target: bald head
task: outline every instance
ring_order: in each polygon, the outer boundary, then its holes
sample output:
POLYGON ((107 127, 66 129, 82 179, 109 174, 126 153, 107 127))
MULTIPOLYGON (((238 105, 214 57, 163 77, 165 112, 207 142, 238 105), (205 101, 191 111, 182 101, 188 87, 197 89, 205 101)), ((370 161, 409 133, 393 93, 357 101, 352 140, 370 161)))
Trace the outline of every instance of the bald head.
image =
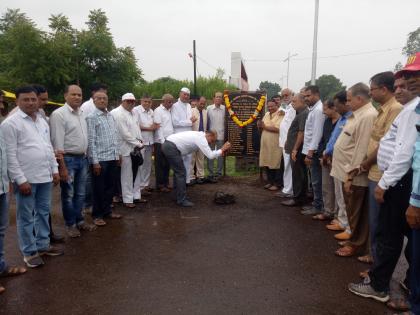
POLYGON ((82 100, 82 92, 81 88, 77 85, 70 85, 65 88, 64 95, 65 100, 68 105, 74 109, 76 109, 81 106, 82 100))

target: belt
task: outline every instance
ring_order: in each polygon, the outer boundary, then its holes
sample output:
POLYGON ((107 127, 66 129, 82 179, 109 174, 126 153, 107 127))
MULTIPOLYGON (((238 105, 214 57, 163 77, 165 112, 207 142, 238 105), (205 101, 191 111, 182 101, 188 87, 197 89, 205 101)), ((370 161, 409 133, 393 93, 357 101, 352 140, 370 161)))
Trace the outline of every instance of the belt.
POLYGON ((71 153, 65 153, 64 156, 73 157, 81 157, 79 158, 83 157, 86 157, 86 154, 84 153, 79 154, 71 153))

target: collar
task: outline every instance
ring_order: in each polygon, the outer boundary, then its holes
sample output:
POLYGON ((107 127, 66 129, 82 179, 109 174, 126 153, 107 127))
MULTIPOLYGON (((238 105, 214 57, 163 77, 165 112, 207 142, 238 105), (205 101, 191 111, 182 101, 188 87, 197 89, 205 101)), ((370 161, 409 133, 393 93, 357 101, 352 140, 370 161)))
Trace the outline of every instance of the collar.
MULTIPOLYGON (((24 112, 19 108, 18 108, 16 113, 14 114, 17 114, 21 116, 22 118, 27 119, 25 118, 29 118, 33 119, 31 117, 24 112)), ((41 113, 37 112, 34 114, 36 115, 36 119, 39 119, 37 118, 41 115, 39 114, 41 113)))
POLYGON ((367 103, 355 111, 352 112, 352 116, 356 117, 355 118, 362 115, 365 111, 372 107, 374 108, 372 104, 370 103, 372 102, 369 102, 367 103))
POLYGON ((180 100, 180 98, 178 98, 178 103, 180 103, 186 106, 187 105, 190 103, 185 103, 180 100))
POLYGON ((106 108, 105 111, 102 111, 100 110, 95 106, 94 112, 92 113, 94 113, 98 116, 103 115, 108 115, 109 113, 106 108))
POLYGON ((322 106, 322 104, 321 100, 318 100, 312 107, 308 107, 308 110, 311 111, 315 109, 316 107, 321 106, 322 106))
POLYGON ((306 110, 308 110, 308 107, 306 106, 301 109, 299 110, 296 110, 296 113, 297 115, 301 113, 306 110))
POLYGON ((378 112, 382 113, 383 112, 393 104, 397 103, 397 102, 394 96, 392 97, 385 103, 378 108, 378 112))
POLYGON ((80 108, 79 106, 78 110, 74 110, 71 106, 66 103, 65 102, 64 106, 70 113, 78 115, 80 114, 80 108))

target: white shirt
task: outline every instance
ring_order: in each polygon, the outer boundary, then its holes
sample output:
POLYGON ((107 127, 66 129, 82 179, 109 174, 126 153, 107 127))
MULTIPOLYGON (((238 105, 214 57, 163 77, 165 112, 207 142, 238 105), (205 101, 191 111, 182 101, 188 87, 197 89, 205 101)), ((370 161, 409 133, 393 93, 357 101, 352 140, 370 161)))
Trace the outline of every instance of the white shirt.
POLYGON ((192 114, 191 107, 189 103, 183 103, 179 98, 176 103, 174 103, 171 109, 172 122, 173 124, 174 132, 176 133, 184 131, 191 131, 192 129, 192 124, 191 120, 192 114))
POLYGON ((315 151, 318 149, 319 143, 322 137, 323 131, 323 127, 325 119, 325 115, 323 113, 322 102, 319 100, 316 104, 309 108, 309 113, 306 121, 304 135, 304 141, 302 151, 302 153, 306 155, 310 149, 315 151))
POLYGON ((81 112, 83 113, 85 118, 95 111, 96 107, 94 104, 92 97, 90 99, 82 104, 80 108, 81 112))
POLYGON ((159 107, 154 110, 154 121, 155 123, 160 125, 160 127, 155 131, 154 140, 155 143, 163 143, 169 135, 173 134, 174 132, 171 115, 171 110, 166 109, 162 104, 159 107))
POLYGON ((32 184, 39 183, 46 183, 52 181, 52 174, 58 173, 58 167, 50 140, 49 126, 38 112, 35 121, 29 116, 19 109, 14 115, 8 117, 0 126, 6 146, 9 176, 11 180, 19 185, 28 182, 32 184))
MULTIPOLYGON (((153 124, 153 119, 154 113, 152 109, 149 109, 147 112, 142 105, 141 105, 134 107, 133 111, 137 116, 137 121, 138 119, 139 126, 147 127, 151 127, 153 124)), ((142 134, 143 144, 146 145, 152 145, 154 142, 154 132, 152 131, 148 131, 142 130, 142 134)))
POLYGON ((223 141, 225 137, 225 106, 221 104, 219 108, 215 106, 217 105, 213 104, 207 107, 207 113, 208 123, 211 130, 215 130, 217 133, 217 140, 219 140, 223 141))
POLYGON ((55 150, 64 151, 65 153, 76 154, 83 154, 87 152, 88 142, 87 127, 86 118, 80 109, 76 111, 66 103, 61 107, 52 112, 49 123, 51 130, 51 142, 55 150))
POLYGON ((420 97, 416 97, 405 105, 403 109, 395 119, 387 133, 381 138, 378 151, 377 161, 379 169, 383 172, 383 174, 378 184, 381 188, 385 190, 396 185, 398 181, 402 178, 411 167, 417 135, 416 124, 419 124, 420 120, 420 116, 415 112, 417 105, 420 101, 420 97))
POLYGON ((120 152, 122 156, 129 156, 135 147, 142 147, 142 134, 140 129, 138 123, 136 115, 132 112, 127 111, 121 104, 120 106, 116 108, 110 112, 114 118, 118 132, 120 148, 120 152))
POLYGON ((181 155, 187 155, 199 150, 209 159, 213 159, 218 157, 222 155, 221 149, 212 151, 205 136, 205 132, 193 131, 185 131, 187 132, 182 132, 170 135, 166 140, 174 143, 178 150, 180 151, 181 155))
POLYGON ((288 106, 284 109, 279 109, 285 112, 284 118, 281 121, 279 127, 279 147, 284 148, 287 138, 288 131, 290 127, 292 122, 296 116, 296 112, 291 103, 287 105, 288 106))

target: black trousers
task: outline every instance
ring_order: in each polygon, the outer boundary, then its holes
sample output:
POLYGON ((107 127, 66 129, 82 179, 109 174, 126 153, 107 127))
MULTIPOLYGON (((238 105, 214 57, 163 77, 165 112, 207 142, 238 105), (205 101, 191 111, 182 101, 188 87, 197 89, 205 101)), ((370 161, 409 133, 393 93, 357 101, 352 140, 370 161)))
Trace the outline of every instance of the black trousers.
POLYGON ((94 175, 92 170, 92 185, 93 199, 92 218, 103 218, 108 215, 112 213, 111 205, 114 192, 115 183, 117 167, 117 161, 104 161, 99 163, 101 167, 101 171, 99 175, 94 175))
POLYGON ((307 168, 304 162, 305 156, 301 152, 297 152, 296 161, 291 160, 292 173, 292 177, 294 197, 295 201, 302 204, 306 203, 307 199, 308 175, 307 168))
POLYGON ((154 145, 155 161, 154 159, 155 168, 156 184, 156 188, 168 187, 169 185, 169 179, 170 165, 162 151, 162 144, 158 143, 155 143, 154 145))
POLYGON ((385 194, 384 201, 380 206, 376 236, 377 243, 376 254, 377 257, 373 267, 369 273, 372 287, 378 291, 388 291, 391 278, 402 251, 404 236, 408 237, 409 244, 407 244, 406 255, 410 263, 410 250, 411 240, 409 227, 407 223, 405 213, 409 205, 409 201, 412 185, 412 169, 393 187, 390 187, 385 194))
POLYGON ((275 185, 279 187, 283 184, 282 183, 280 172, 280 169, 271 169, 267 167, 266 168, 267 180, 271 185, 275 185))

